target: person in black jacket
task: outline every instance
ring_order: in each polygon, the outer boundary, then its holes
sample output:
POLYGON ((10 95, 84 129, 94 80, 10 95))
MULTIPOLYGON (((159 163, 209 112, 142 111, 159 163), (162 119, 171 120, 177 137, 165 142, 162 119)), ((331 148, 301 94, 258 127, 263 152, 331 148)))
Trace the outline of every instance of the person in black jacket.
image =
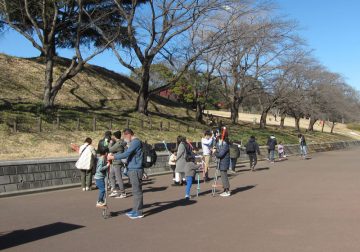
POLYGON ((255 136, 251 136, 247 144, 245 145, 246 151, 249 157, 250 163, 250 167, 253 172, 257 163, 257 154, 260 155, 260 151, 258 143, 256 141, 255 136))
POLYGON ((275 150, 277 143, 277 141, 274 135, 271 135, 269 139, 268 140, 267 144, 269 153, 269 159, 271 163, 274 163, 275 159, 275 150))
POLYGON ((108 153, 109 153, 109 146, 111 139, 112 135, 111 131, 106 131, 104 135, 104 138, 99 141, 98 145, 98 149, 97 150, 99 154, 100 150, 103 152, 108 153))

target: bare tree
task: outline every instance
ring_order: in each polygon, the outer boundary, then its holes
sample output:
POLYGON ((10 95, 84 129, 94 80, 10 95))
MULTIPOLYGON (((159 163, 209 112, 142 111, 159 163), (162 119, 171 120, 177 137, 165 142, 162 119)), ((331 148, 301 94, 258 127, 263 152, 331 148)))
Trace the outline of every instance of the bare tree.
POLYGON ((85 34, 87 34, 90 28, 83 20, 84 0, 69 0, 65 1, 49 0, 20 0, 16 1, 0 0, 0 18, 2 23, 16 31, 28 40, 40 53, 45 64, 45 79, 44 86, 43 105, 45 109, 54 107, 56 96, 66 81, 72 78, 81 71, 86 63, 100 53, 106 48, 106 44, 90 52, 87 51, 87 57, 83 57, 81 45, 85 34), (63 38, 60 32, 67 30, 71 36, 68 43, 73 45, 74 51, 74 55, 70 63, 61 72, 59 76, 54 76, 54 69, 56 65, 56 44, 58 39, 63 38), (72 32, 67 28, 71 26, 72 32))
MULTIPOLYGON (((120 63, 131 71, 139 75, 140 85, 137 101, 137 112, 148 114, 147 106, 151 95, 156 94, 162 90, 170 87, 176 83, 176 82, 187 69, 204 51, 208 49, 220 34, 218 30, 213 30, 213 36, 209 38, 205 44, 197 45, 198 49, 195 54, 187 57, 185 61, 181 61, 182 65, 172 81, 165 86, 156 88, 151 91, 149 85, 151 65, 156 61, 165 58, 174 65, 174 47, 177 48, 183 44, 189 45, 189 31, 194 25, 199 23, 210 14, 223 6, 228 1, 224 0, 151 0, 147 2, 140 8, 138 8, 139 1, 133 0, 131 6, 124 6, 120 0, 113 0, 116 4, 118 13, 124 17, 126 25, 127 36, 129 40, 129 47, 119 47, 115 43, 111 43, 111 48, 114 54, 120 63), (135 71, 137 67, 141 71, 135 71)), ((98 30, 106 41, 109 41, 107 34, 97 27, 98 30)))

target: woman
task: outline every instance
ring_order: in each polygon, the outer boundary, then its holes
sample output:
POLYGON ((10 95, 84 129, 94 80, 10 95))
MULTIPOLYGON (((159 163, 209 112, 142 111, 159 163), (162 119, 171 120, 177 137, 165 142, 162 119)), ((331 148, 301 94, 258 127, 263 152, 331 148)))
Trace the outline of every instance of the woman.
POLYGON ((80 170, 81 176, 81 186, 83 191, 89 191, 91 190, 92 178, 92 169, 94 165, 96 157, 96 153, 95 148, 91 145, 92 143, 92 139, 90 138, 86 138, 84 143, 79 149, 79 158, 75 165, 76 168, 80 170))
POLYGON ((185 179, 185 169, 186 161, 187 149, 186 144, 187 146, 186 139, 186 138, 182 136, 178 136, 177 139, 177 150, 176 159, 175 178, 175 184, 173 185, 183 185, 183 179, 185 179))
POLYGON ((227 197, 231 195, 229 181, 227 171, 229 169, 230 161, 230 152, 228 134, 225 128, 221 129, 223 131, 221 135, 223 136, 223 139, 219 139, 214 150, 214 153, 219 162, 218 167, 220 171, 221 178, 224 190, 224 192, 220 194, 220 196, 225 197, 227 197))

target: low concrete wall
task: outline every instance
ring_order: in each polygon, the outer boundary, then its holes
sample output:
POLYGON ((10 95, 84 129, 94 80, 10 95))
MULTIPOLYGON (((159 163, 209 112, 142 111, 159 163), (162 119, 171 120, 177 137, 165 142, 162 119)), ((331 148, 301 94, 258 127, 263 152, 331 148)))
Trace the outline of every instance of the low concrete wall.
MULTIPOLYGON (((79 186, 80 180, 80 176, 79 172, 74 166, 77 158, 62 158, 60 159, 24 160, 20 161, 4 161, 0 163, 0 197, 24 193, 28 193, 70 187, 79 186)), ((308 147, 309 153, 337 150, 360 146, 360 141, 351 141, 349 142, 323 143, 321 144, 309 144, 308 147)), ((149 175, 157 175, 169 172, 168 157, 167 153, 159 152, 158 155, 158 160, 155 166, 146 170, 149 175)), ((297 155, 299 154, 299 145, 285 145, 285 151, 288 156, 297 155)), ((238 163, 248 162, 248 158, 242 150, 238 163)), ((266 159, 267 151, 266 147, 261 147, 261 154, 259 159, 266 159)))

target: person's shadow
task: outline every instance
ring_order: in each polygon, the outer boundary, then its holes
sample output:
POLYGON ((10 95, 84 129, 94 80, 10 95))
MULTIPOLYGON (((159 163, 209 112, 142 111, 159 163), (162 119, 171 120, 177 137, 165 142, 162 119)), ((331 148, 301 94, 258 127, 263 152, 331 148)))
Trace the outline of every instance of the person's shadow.
POLYGON ((258 185, 248 185, 250 186, 240 187, 239 187, 233 190, 231 190, 231 195, 235 195, 235 194, 247 191, 252 189, 256 187, 258 185))
MULTIPOLYGON (((144 211, 143 212, 146 217, 174 208, 179 207, 188 206, 196 203, 198 201, 193 200, 179 199, 179 200, 160 202, 156 202, 149 204, 145 204, 143 207, 144 211), (149 210, 144 210, 147 209, 150 208, 149 210)), ((132 210, 133 209, 127 209, 122 211, 114 212, 110 212, 110 217, 114 217, 125 214, 126 213, 132 210)))

